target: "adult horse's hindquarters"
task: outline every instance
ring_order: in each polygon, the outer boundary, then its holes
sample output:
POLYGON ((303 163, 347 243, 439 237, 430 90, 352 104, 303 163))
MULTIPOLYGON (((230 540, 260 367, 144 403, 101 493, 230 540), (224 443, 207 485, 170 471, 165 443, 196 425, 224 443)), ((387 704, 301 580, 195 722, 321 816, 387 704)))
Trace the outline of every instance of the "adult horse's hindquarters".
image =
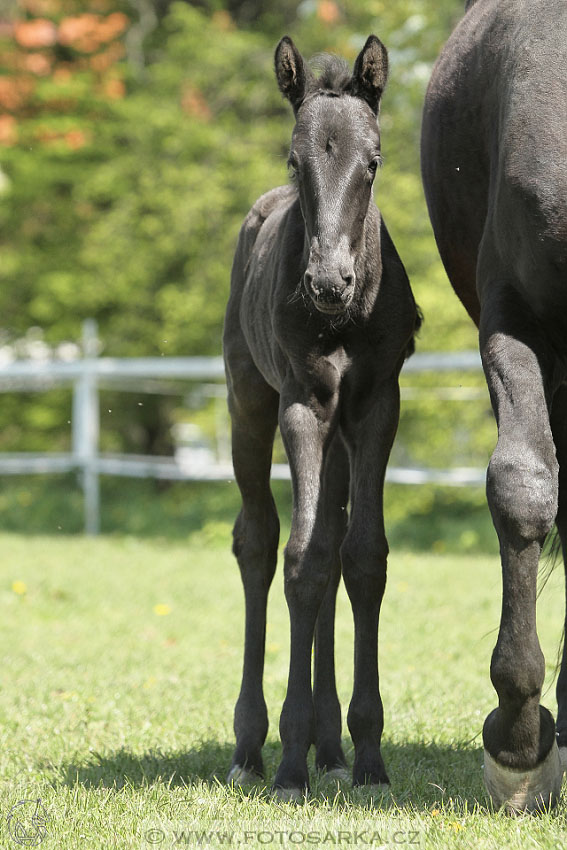
MULTIPOLYGON (((422 172, 430 214, 440 253, 453 287, 479 328, 481 354, 498 426, 498 442, 488 467, 487 496, 500 543, 503 579, 503 601, 499 635, 491 663, 491 677, 500 702, 484 724, 485 780, 494 803, 511 811, 547 808, 559 799, 562 775, 553 717, 540 703, 545 666, 536 631, 536 587, 538 562, 544 540, 556 521, 564 551, 567 544, 567 269, 567 4, 562 0, 468 0, 466 14, 445 47, 435 67, 426 98, 422 135, 422 172)), ((567 655, 565 648, 557 689, 558 707, 557 739, 560 749, 567 751, 567 655)))
POLYGON ((334 673, 334 612, 341 567, 353 610, 355 626, 354 690, 347 719, 355 746, 354 783, 386 783, 388 779, 380 752, 383 715, 378 683, 377 638, 379 612, 386 579, 387 544, 383 524, 382 494, 385 469, 399 416, 398 373, 412 346, 419 318, 405 271, 373 200, 373 182, 380 159, 380 136, 376 118, 387 76, 387 52, 379 40, 371 35, 356 61, 352 76, 343 61, 326 56, 322 75, 316 80, 289 38, 281 39, 274 58, 279 88, 292 104, 296 119, 289 160, 295 184, 270 191, 256 202, 242 227, 236 252, 224 333, 224 349, 231 416, 234 470, 242 497, 242 509, 234 527, 234 548, 243 580, 246 608, 245 646, 242 685, 235 711, 236 746, 228 781, 242 782, 263 772, 261 751, 269 724, 262 688, 267 596, 276 565, 279 523, 269 484, 273 439, 278 422, 291 468, 293 492, 292 528, 285 554, 285 592, 291 620, 291 651, 288 688, 279 724, 284 753, 273 784, 281 796, 298 796, 308 788, 307 751, 314 742, 318 769, 344 771, 345 761, 341 745, 341 718, 334 673), (315 664, 312 688, 311 655, 315 639, 315 664), (349 480, 351 517, 348 522, 349 480))

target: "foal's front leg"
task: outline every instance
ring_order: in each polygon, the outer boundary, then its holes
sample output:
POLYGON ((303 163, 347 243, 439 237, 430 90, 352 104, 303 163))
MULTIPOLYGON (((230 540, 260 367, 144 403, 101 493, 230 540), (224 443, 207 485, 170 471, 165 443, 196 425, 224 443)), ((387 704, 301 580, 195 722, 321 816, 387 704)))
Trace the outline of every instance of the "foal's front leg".
POLYGON ((385 588, 388 549, 383 520, 383 489, 386 467, 399 419, 399 392, 397 376, 380 386, 379 402, 356 421, 348 421, 344 424, 351 455, 351 516, 348 533, 341 549, 343 576, 352 607, 355 627, 354 686, 347 719, 355 750, 353 785, 384 784, 389 782, 380 751, 380 745, 383 726, 383 710, 379 687, 378 662, 378 631, 380 608, 385 588))
POLYGON ((282 742, 282 758, 273 785, 282 797, 297 798, 308 789, 307 753, 315 735, 311 674, 311 657, 315 625, 320 607, 328 584, 331 566, 327 532, 324 526, 322 480, 326 451, 332 436, 336 400, 334 396, 316 411, 303 401, 303 393, 297 385, 288 384, 282 393, 280 408, 280 428, 290 465, 293 489, 293 509, 290 538, 286 548, 284 565, 285 593, 290 615, 290 663, 287 693, 280 719, 280 734, 282 742))
POLYGON ((279 520, 270 488, 270 475, 273 441, 277 422, 278 396, 260 377, 254 367, 250 366, 246 372, 232 373, 229 385, 229 403, 232 419, 232 449, 234 470, 242 499, 242 508, 235 523, 233 550, 239 565, 245 596, 245 638, 242 683, 234 714, 236 745, 227 779, 229 783, 245 784, 263 773, 262 749, 268 729, 268 716, 263 690, 266 614, 268 594, 276 567, 279 532, 279 520))

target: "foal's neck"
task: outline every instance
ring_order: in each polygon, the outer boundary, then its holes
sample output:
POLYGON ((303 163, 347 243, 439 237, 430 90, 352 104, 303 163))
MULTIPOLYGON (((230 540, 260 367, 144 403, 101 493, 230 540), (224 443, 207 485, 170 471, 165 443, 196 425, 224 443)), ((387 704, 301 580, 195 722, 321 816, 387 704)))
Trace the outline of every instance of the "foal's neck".
POLYGON ((381 228, 381 215, 372 196, 364 223, 363 231, 355 260, 355 273, 360 286, 360 294, 366 300, 372 302, 368 305, 372 307, 381 281, 382 273, 381 228))

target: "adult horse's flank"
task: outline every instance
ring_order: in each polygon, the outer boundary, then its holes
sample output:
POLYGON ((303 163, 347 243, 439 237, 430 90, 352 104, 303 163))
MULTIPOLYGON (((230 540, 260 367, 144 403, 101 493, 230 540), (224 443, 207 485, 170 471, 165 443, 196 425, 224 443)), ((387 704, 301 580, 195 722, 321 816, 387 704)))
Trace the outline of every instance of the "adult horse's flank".
POLYGON ((479 327, 482 360, 498 425, 498 441, 487 471, 487 496, 500 543, 503 578, 503 601, 499 634, 491 664, 491 677, 500 704, 484 721, 485 781, 494 803, 511 811, 546 807, 558 800, 562 776, 561 758, 567 755, 567 647, 564 651, 557 689, 558 710, 557 733, 551 713, 539 704, 545 666, 536 631, 536 587, 538 562, 544 540, 556 522, 566 556, 567 538, 567 181, 567 5, 564 0, 469 0, 466 13, 438 60, 426 97, 422 138, 422 172, 431 219, 441 256, 454 289, 479 327))
POLYGON ((261 751, 269 724, 262 686, 267 598, 276 565, 279 523, 269 484, 273 439, 278 422, 290 464, 293 489, 292 528, 285 554, 285 591, 291 622, 291 650, 288 687, 280 721, 283 755, 273 785, 282 797, 297 797, 308 789, 307 752, 314 742, 318 769, 344 772, 345 759, 341 746, 341 717, 334 672, 334 612, 341 567, 356 623, 354 689, 347 720, 355 746, 354 783, 388 782, 380 751, 383 716, 377 668, 377 629, 386 576, 387 544, 384 531, 382 497, 385 468, 399 418, 398 373, 412 346, 419 318, 406 274, 373 199, 373 182, 380 159, 380 136, 376 118, 387 77, 387 52, 376 36, 369 37, 351 73, 341 59, 324 57, 322 75, 316 79, 289 38, 282 38, 274 54, 278 87, 291 103, 296 117, 289 160, 295 184, 275 189, 258 199, 243 224, 236 251, 224 335, 224 349, 231 416, 234 470, 242 497, 242 509, 234 527, 234 548, 244 585, 246 614, 243 678, 234 718, 236 745, 228 780, 242 783, 263 772, 261 751), (315 662, 312 688, 311 655, 315 639, 315 662), (348 522, 349 478, 351 518, 348 522))

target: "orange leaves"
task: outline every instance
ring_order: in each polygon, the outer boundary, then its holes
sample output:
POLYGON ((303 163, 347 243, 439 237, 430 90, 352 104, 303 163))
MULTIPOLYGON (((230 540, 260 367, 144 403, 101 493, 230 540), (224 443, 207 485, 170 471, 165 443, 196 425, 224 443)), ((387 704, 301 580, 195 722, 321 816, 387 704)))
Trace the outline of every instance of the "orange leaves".
POLYGON ((89 0, 89 4, 67 0, 20 0, 14 21, 0 20, 0 65, 4 73, 0 75, 0 115, 4 110, 12 114, 8 117, 3 116, 0 132, 0 146, 14 145, 31 136, 37 144, 56 145, 61 149, 79 150, 91 142, 90 133, 73 122, 64 129, 54 130, 50 123, 32 126, 27 123, 53 114, 72 117, 80 102, 82 109, 99 110, 103 102, 109 103, 126 97, 126 89, 119 63, 126 53, 122 38, 131 20, 123 13, 112 9, 113 3, 108 0, 89 0))
POLYGON ((213 23, 220 31, 229 32, 235 30, 235 24, 229 12, 225 10, 220 10, 213 13, 212 18, 213 23))
POLYGON ((10 115, 0 115, 0 145, 7 146, 5 147, 16 145, 18 138, 18 133, 16 119, 10 115))
POLYGON ((0 76, 0 107, 12 111, 16 111, 25 103, 33 88, 33 83, 31 79, 12 76, 0 76))
POLYGON ((31 20, 16 20, 13 25, 8 24, 6 32, 0 32, 0 37, 9 37, 21 51, 4 54, 8 64, 38 76, 47 76, 56 64, 52 49, 58 44, 84 54, 92 54, 89 61, 94 72, 104 72, 124 56, 124 46, 117 40, 123 35, 129 24, 129 20, 126 15, 120 12, 114 12, 108 15, 86 12, 80 15, 63 17, 57 26, 52 20, 42 17, 31 20))
POLYGON ((181 107, 185 113, 206 122, 212 118, 211 111, 203 95, 198 89, 188 83, 183 87, 181 95, 181 107))
POLYGON ((43 145, 63 145, 70 150, 75 151, 80 149, 91 142, 91 137, 88 132, 78 127, 73 128, 65 131, 46 125, 39 125, 34 132, 34 137, 37 142, 43 145))
POLYGON ((35 49, 53 46, 56 42, 57 38, 57 29, 54 23, 48 19, 38 18, 37 19, 28 21, 17 21, 14 25, 14 37, 16 42, 22 47, 28 49, 35 49))
POLYGON ((117 77, 111 77, 105 81, 102 87, 103 92, 106 97, 111 100, 118 100, 123 98, 126 93, 126 88, 123 80, 117 77))
POLYGON ((58 0, 20 0, 20 4, 25 11, 30 14, 38 17, 50 15, 56 15, 61 12, 61 2, 58 0))
POLYGON ((94 37, 98 26, 99 16, 87 13, 77 17, 64 18, 60 25, 58 35, 59 41, 62 45, 72 47, 80 51, 90 53, 95 51, 99 46, 99 41, 94 37))
POLYGON ((67 146, 72 150, 77 150, 83 147, 87 144, 88 140, 87 134, 82 130, 77 128, 69 131, 63 135, 67 146))
POLYGON ((37 76, 47 76, 51 71, 52 67, 52 63, 46 55, 42 53, 29 53, 22 56, 19 64, 27 71, 37 76))
POLYGON ((57 35, 59 43, 85 53, 92 53, 98 50, 102 45, 112 41, 124 32, 129 22, 127 17, 118 11, 106 16, 102 16, 91 13, 87 13, 74 17, 65 18, 61 21, 57 35))
POLYGON ((337 4, 331 0, 320 0, 317 5, 317 18, 324 24, 330 26, 338 23, 341 17, 341 13, 337 4))
POLYGON ((101 73, 106 71, 118 62, 124 56, 125 52, 124 45, 119 42, 114 42, 105 50, 90 57, 89 62, 89 66, 95 71, 101 73))

